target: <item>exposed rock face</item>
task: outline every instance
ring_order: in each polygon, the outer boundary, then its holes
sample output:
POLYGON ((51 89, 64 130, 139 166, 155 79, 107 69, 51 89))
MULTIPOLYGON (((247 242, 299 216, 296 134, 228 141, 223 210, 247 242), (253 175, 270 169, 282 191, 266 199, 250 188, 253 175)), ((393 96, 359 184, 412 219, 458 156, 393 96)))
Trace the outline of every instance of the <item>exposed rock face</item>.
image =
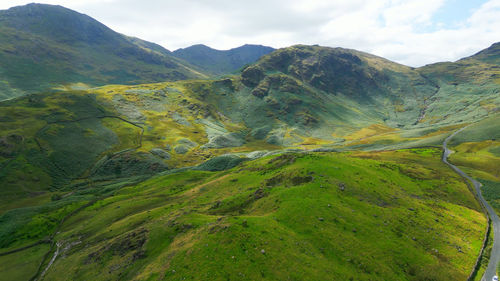
POLYGON ((190 140, 191 139, 184 138, 177 141, 177 143, 181 145, 185 145, 186 147, 191 148, 198 146, 198 144, 197 143, 190 140))
POLYGON ((178 154, 186 154, 189 150, 189 148, 188 148, 184 145, 178 145, 174 147, 174 151, 178 154))
POLYGON ((209 142, 201 147, 205 148, 216 148, 233 147, 237 147, 243 145, 245 142, 239 134, 235 133, 230 133, 228 134, 221 135, 211 138, 209 142))
POLYGON ((174 121, 179 124, 185 126, 192 126, 192 124, 185 118, 179 114, 177 113, 173 113, 171 116, 174 121))
POLYGON ((251 136, 255 138, 260 140, 265 139, 268 134, 272 129, 270 126, 264 126, 262 127, 256 128, 251 131, 251 136))
POLYGON ((261 80, 265 77, 264 71, 259 67, 255 66, 250 66, 245 69, 242 73, 242 82, 245 86, 250 87, 254 87, 258 85, 261 80))
POLYGON ((231 79, 227 78, 224 79, 218 80, 214 82, 214 84, 215 86, 227 88, 234 92, 235 88, 231 79))
POLYGON ((278 76, 289 75, 294 78, 326 92, 331 93, 341 92, 345 94, 357 96, 363 96, 367 89, 377 88, 381 81, 387 81, 387 75, 383 72, 371 66, 363 59, 369 57, 367 54, 351 50, 339 48, 324 48, 316 46, 308 46, 299 45, 278 50, 269 55, 257 65, 248 68, 242 73, 243 83, 250 87, 257 87, 253 94, 258 96, 262 96, 266 87, 266 83, 272 85, 281 84, 280 91, 296 93, 299 88, 296 82, 288 77, 286 81, 272 81, 260 82, 267 80, 271 77, 278 76), (274 74, 262 77, 263 74, 277 71, 281 72, 281 74, 274 74))
POLYGON ((184 154, 188 152, 190 150, 198 145, 197 143, 190 140, 186 138, 184 138, 177 141, 177 145, 174 147, 174 151, 178 154, 184 154))
POLYGON ((146 118, 141 112, 137 105, 136 105, 132 102, 129 101, 120 94, 115 94, 113 97, 112 101, 115 108, 120 114, 122 114, 127 117, 128 120, 134 122, 139 123, 143 123, 146 119, 146 118))
POLYGON ((151 153, 154 155, 166 160, 170 159, 171 157, 169 153, 161 148, 154 148, 150 150, 150 154, 151 153))
POLYGON ((15 134, 14 134, 9 135, 4 137, 0 137, 0 156, 6 157, 10 157, 15 155, 16 151, 19 149, 19 145, 23 142, 23 136, 15 134))
POLYGON ((252 90, 252 94, 257 97, 261 98, 267 96, 270 90, 273 90, 281 92, 286 92, 299 94, 305 90, 300 87, 299 83, 288 76, 281 74, 273 74, 264 77, 266 78, 261 79, 258 85, 252 90))
POLYGON ((236 166, 240 163, 249 159, 245 158, 242 158, 238 156, 230 154, 226 155, 223 155, 215 157, 201 164, 194 169, 209 171, 220 171, 232 168, 236 166))
POLYGON ((150 154, 141 152, 137 153, 131 152, 127 152, 121 154, 115 155, 110 158, 106 158, 97 166, 93 172, 93 176, 98 177, 119 177, 123 175, 132 176, 137 175, 152 174, 167 170, 168 166, 162 161, 150 154))

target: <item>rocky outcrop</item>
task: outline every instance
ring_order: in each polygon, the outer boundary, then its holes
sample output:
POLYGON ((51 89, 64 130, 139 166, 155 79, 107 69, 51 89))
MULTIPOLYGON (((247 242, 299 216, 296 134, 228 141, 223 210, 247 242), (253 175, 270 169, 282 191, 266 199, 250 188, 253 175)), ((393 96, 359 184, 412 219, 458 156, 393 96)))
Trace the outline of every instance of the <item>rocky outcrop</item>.
POLYGON ((233 147, 237 147, 243 145, 245 142, 240 134, 236 133, 229 133, 222 135, 216 136, 210 139, 208 143, 202 146, 202 148, 218 148, 233 147))
POLYGON ((246 86, 252 88, 258 85, 261 80, 265 77, 265 73, 264 72, 260 67, 256 66, 249 66, 243 71, 241 75, 242 79, 242 83, 246 86))
POLYGON ((171 157, 169 153, 161 148, 154 148, 150 150, 150 154, 151 153, 156 156, 166 160, 169 160, 171 157))

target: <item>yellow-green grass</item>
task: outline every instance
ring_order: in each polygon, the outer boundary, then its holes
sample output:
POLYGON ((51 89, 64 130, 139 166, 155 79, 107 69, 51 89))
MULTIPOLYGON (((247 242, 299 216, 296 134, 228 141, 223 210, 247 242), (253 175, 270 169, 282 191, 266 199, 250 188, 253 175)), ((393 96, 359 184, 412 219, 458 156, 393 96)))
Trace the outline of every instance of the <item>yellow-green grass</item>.
MULTIPOLYGON (((485 198, 498 213, 500 213, 500 156, 497 151, 500 146, 500 142, 491 140, 486 140, 479 142, 463 142, 453 147, 454 153, 450 155, 450 161, 461 168, 465 172, 478 180, 482 183, 482 193, 485 198)), ((489 258, 489 251, 491 251, 492 242, 490 240, 486 250, 475 280, 480 280, 482 273, 486 269, 489 258)), ((495 233, 491 233, 491 238, 495 233)))
POLYGON ((186 81, 158 83, 133 86, 117 85, 109 85, 90 90, 105 102, 110 102, 116 94, 120 94, 129 102, 135 104, 146 118, 143 125, 146 129, 142 139, 142 146, 139 151, 148 152, 154 148, 175 147, 180 139, 189 139, 199 145, 192 148, 185 154, 178 154, 172 151, 170 159, 165 161, 170 167, 180 167, 193 166, 199 164, 208 158, 228 153, 250 152, 256 150, 273 150, 281 148, 261 140, 249 139, 241 147, 235 147, 212 149, 201 148, 202 145, 208 142, 208 137, 205 131, 205 126, 196 120, 205 118, 203 109, 224 126, 228 132, 238 132, 246 129, 244 124, 233 122, 226 117, 214 112, 212 107, 206 105, 214 104, 220 97, 210 89, 212 82, 201 80, 190 80, 186 81), (166 96, 165 100, 161 101, 162 111, 147 110, 144 106, 144 100, 155 96, 155 91, 164 91, 166 96), (173 113, 181 116, 192 125, 186 125, 176 122, 173 117, 173 113), (203 110, 190 110, 186 107, 187 103, 203 110), (136 93, 130 90, 144 90, 152 92, 136 93))
POLYGON ((431 146, 440 146, 442 142, 450 133, 465 125, 455 125, 440 127, 434 127, 409 130, 401 130, 391 129, 387 127, 375 124, 368 127, 363 128, 355 133, 348 136, 351 140, 335 146, 341 148, 358 147, 375 148, 373 147, 388 149, 405 148, 431 146))
POLYGON ((500 116, 496 114, 471 125, 457 135, 453 140, 453 145, 452 150, 455 152, 448 157, 452 163, 458 166, 465 172, 479 181, 483 184, 482 189, 483 195, 496 211, 500 214, 500 141, 497 140, 500 133, 498 123, 500 116))
POLYGON ((42 261, 47 252, 50 248, 50 244, 41 244, 9 255, 0 256, 0 281, 25 280, 30 280, 34 275, 42 261))
POLYGON ((140 129, 122 120, 115 118, 96 118, 107 116, 113 116, 113 112, 105 112, 92 96, 82 90, 64 93, 44 94, 22 98, 2 103, 0 114, 0 138, 17 138, 19 141, 11 141, 6 150, 2 150, 0 154, 0 175, 2 186, 0 201, 1 205, 0 213, 10 209, 39 205, 47 202, 52 194, 53 189, 58 183, 56 177, 63 177, 67 180, 85 175, 82 173, 72 174, 63 174, 60 169, 78 165, 83 161, 89 160, 84 168, 91 168, 94 161, 98 160, 102 155, 96 155, 95 159, 73 159, 71 153, 65 152, 61 153, 61 149, 67 149, 72 152, 78 153, 79 148, 99 149, 95 147, 89 147, 88 142, 101 138, 100 142, 110 146, 106 153, 111 153, 130 148, 135 148, 139 145, 140 129), (70 165, 60 164, 55 157, 53 152, 60 153, 59 158, 71 162, 70 165), (73 134, 81 136, 72 138, 63 133, 66 128, 71 128, 73 134), (113 135, 113 130, 117 136, 116 140, 102 137, 113 135), (93 124, 85 121, 94 119, 93 124), (102 129, 107 130, 106 134, 102 134, 102 129), (94 130, 101 130, 100 135, 94 130))
POLYGON ((12 210, 3 214, 1 223, 0 236, 0 250, 2 253, 11 251, 17 249, 42 241, 46 241, 54 232, 64 218, 79 208, 85 205, 89 201, 84 198, 76 198, 43 204, 38 203, 38 206, 34 206, 12 210))
POLYGON ((469 82, 474 84, 481 85, 490 82, 494 82, 498 83, 498 79, 491 79, 500 74, 500 71, 495 64, 486 63, 476 59, 465 59, 455 63, 440 63, 429 65, 418 70, 427 75, 440 75, 451 80, 452 82, 457 83, 469 82))
POLYGON ((360 130, 348 135, 344 137, 346 141, 358 141, 383 134, 391 133, 392 132, 396 131, 396 129, 387 126, 382 124, 373 124, 369 126, 361 129, 360 130))
POLYGON ((494 232, 490 230, 486 244, 486 247, 484 248, 483 255, 482 255, 478 269, 476 272, 473 280, 475 281, 479 281, 482 279, 483 275, 486 270, 487 269, 490 257, 493 244, 494 232))
POLYGON ((500 155, 491 152, 491 150, 500 147, 500 141, 490 141, 476 142, 470 142, 462 143, 452 148, 456 152, 450 156, 450 160, 455 164, 459 166, 467 167, 475 171, 472 171, 474 176, 494 181, 500 181, 500 155))
POLYGON ((102 124, 106 127, 114 131, 120 137, 119 144, 115 145, 109 152, 116 152, 137 147, 140 145, 140 141, 141 129, 131 124, 127 123, 115 118, 102 118, 102 124))
POLYGON ((27 207, 41 205, 50 202, 51 198, 54 194, 54 193, 49 192, 45 192, 41 194, 35 194, 31 197, 21 198, 16 198, 16 200, 12 200, 11 198, 5 198, 0 205, 0 214, 4 213, 6 211, 11 209, 27 207))
POLYGON ((486 222, 478 204, 460 177, 440 162, 437 148, 373 153, 334 153, 288 154, 247 162, 229 171, 217 172, 188 171, 154 178, 135 186, 127 187, 81 211, 66 221, 55 239, 67 243, 80 241, 55 262, 47 274, 47 280, 107 280, 111 279, 136 280, 287 280, 350 280, 461 280, 469 275, 482 243, 486 222))

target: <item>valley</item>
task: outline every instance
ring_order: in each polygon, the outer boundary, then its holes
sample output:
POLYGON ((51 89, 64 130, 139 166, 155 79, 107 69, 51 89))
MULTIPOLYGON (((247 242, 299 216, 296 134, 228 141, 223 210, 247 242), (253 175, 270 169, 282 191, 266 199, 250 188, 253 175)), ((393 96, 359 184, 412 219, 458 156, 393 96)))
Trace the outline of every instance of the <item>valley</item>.
POLYGON ((498 267, 500 197, 500 79, 500 43, 467 58, 413 68, 374 55, 350 49, 300 45, 277 49, 256 45, 248 45, 221 52, 200 44, 171 52, 156 44, 119 34, 91 18, 59 6, 32 4, 0 11, 0 69, 0 280, 482 280, 491 280, 498 267), (86 33, 75 33, 65 28, 71 24, 86 26, 86 33), (22 18, 48 18, 42 25, 28 21, 21 23, 22 18), (69 25, 56 25, 54 19, 69 25))

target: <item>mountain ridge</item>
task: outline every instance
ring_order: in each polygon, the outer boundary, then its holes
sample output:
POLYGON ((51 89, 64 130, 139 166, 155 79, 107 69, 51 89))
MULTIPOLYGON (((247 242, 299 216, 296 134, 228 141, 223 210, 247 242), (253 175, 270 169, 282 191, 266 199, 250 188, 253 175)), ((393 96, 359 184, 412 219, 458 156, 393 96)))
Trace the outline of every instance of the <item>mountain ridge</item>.
POLYGON ((41 4, 30 4, 0 11, 0 35, 2 39, 0 46, 0 79, 6 87, 17 91, 30 93, 47 90, 58 85, 82 82, 94 86, 113 83, 132 84, 194 78, 203 78, 208 76, 194 69, 188 63, 171 56, 169 51, 158 45, 138 39, 134 39, 115 32, 91 17, 60 6, 41 4))
POLYGON ((275 50, 276 49, 267 46, 247 44, 227 50, 220 50, 214 49, 202 44, 198 44, 173 51, 173 55, 179 58, 183 59, 207 72, 217 75, 234 72, 244 66, 244 65, 253 63, 263 56, 275 50))

